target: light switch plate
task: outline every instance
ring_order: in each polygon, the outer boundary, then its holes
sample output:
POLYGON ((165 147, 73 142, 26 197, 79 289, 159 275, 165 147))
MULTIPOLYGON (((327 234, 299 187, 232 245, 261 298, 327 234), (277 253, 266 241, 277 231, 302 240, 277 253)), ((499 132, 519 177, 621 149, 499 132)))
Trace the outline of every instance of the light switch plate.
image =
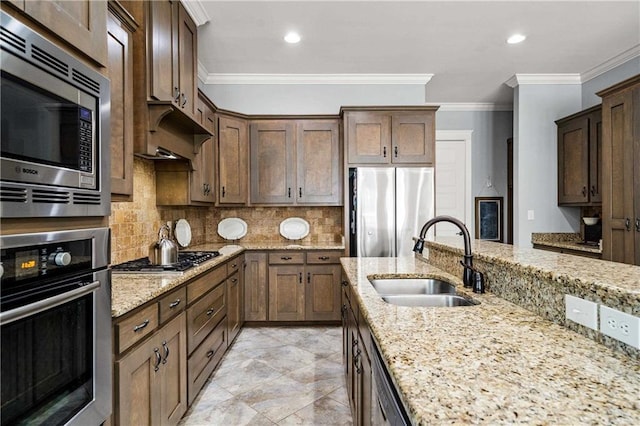
POLYGON ((566 318, 572 321, 594 330, 598 330, 598 304, 593 302, 589 301, 567 294, 565 298, 566 318))
POLYGON ((534 220, 535 217, 534 210, 528 210, 527 213, 527 219, 530 220, 534 220))
POLYGON ((621 341, 640 350, 640 318, 605 306, 600 306, 600 331, 604 334, 621 341))

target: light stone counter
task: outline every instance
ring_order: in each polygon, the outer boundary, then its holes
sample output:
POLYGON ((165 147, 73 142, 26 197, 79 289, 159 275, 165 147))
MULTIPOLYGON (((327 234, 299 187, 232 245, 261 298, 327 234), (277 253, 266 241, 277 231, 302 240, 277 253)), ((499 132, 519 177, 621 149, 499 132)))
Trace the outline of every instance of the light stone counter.
POLYGON ((595 254, 602 254, 602 250, 598 245, 593 246, 591 245, 581 244, 581 238, 579 233, 532 233, 531 240, 532 244, 563 249, 573 250, 579 252, 583 252, 595 254))
MULTIPOLYGON (((342 263, 362 312, 383 355, 413 422, 420 425, 449 423, 458 424, 640 424, 640 363, 490 293, 477 295, 464 290, 461 280, 421 260, 410 258, 341 258, 342 263), (443 308, 402 307, 384 303, 368 281, 368 277, 407 275, 444 277, 456 283, 458 292, 479 301, 478 306, 443 308)), ((624 280, 624 273, 621 286, 632 287, 639 285, 624 280)), ((520 253, 520 259, 535 261, 520 253)), ((552 262, 552 258, 543 258, 540 262, 552 262)))
POLYGON ((190 269, 182 274, 168 273, 150 273, 138 274, 132 273, 120 274, 112 273, 112 318, 119 317, 194 278, 212 268, 247 250, 344 250, 344 246, 337 243, 313 243, 302 245, 289 244, 281 241, 272 242, 244 242, 240 245, 230 245, 222 243, 208 243, 186 248, 184 251, 209 251, 218 250, 222 255, 190 269))

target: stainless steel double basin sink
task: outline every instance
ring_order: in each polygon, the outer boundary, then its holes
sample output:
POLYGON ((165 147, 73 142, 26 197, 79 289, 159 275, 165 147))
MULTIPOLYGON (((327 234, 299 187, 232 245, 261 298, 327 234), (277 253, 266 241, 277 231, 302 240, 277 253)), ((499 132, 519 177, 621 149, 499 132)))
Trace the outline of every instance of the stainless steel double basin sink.
POLYGON ((471 306, 479 303, 456 294, 455 286, 445 281, 434 278, 378 278, 369 280, 374 289, 378 292, 384 301, 391 304, 403 306, 424 307, 448 307, 471 306))

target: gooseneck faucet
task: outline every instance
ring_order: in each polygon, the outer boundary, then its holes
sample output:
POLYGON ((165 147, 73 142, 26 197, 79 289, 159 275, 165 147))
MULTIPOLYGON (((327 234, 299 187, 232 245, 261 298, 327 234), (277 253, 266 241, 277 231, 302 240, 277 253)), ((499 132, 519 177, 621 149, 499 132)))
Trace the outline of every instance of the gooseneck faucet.
POLYGON ((464 268, 463 275, 463 281, 464 287, 474 287, 474 272, 479 273, 473 269, 473 256, 471 250, 470 234, 463 222, 453 217, 444 215, 442 216, 437 216, 425 223, 421 230, 419 238, 414 246, 413 251, 421 254, 423 251, 426 234, 431 227, 437 223, 442 222, 448 222, 454 224, 459 228, 464 239, 464 249, 463 264, 464 268))

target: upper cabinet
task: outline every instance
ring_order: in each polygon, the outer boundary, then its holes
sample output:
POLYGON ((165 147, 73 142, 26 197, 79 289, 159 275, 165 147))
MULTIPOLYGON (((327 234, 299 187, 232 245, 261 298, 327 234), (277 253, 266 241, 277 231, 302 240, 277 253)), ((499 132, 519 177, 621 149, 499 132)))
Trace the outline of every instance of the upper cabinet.
POLYGON ((342 108, 345 125, 345 143, 347 147, 347 160, 349 164, 399 164, 431 166, 435 165, 435 113, 438 107, 429 106, 427 107, 354 107, 342 108))
POLYGON ((618 262, 640 265, 640 147, 637 143, 640 139, 640 74, 596 94, 602 97, 602 180, 603 184, 602 199, 602 222, 603 259, 618 262))
POLYGON ((107 1, 93 0, 58 1, 42 0, 27 0, 25 1, 11 1, 10 3, 43 25, 59 37, 63 39, 72 47, 103 66, 107 66, 107 1))
POLYGON ((108 53, 106 75, 110 79, 111 101, 111 137, 110 141, 111 153, 111 192, 114 197, 130 198, 133 193, 133 133, 134 129, 133 114, 133 34, 136 30, 138 25, 128 13, 116 2, 109 2, 109 15, 107 19, 107 49, 108 53))
POLYGON ((252 204, 308 205, 340 205, 342 200, 341 179, 341 155, 338 119, 305 119, 255 120, 251 125, 250 147, 251 157, 251 195, 250 199, 252 204))
POLYGON ((249 147, 248 126, 246 119, 220 113, 218 119, 218 205, 246 205, 248 201, 248 179, 249 175, 248 164, 249 147))
POLYGON ((600 105, 556 121, 558 129, 558 205, 589 206, 601 204, 602 170, 602 106, 600 105))

